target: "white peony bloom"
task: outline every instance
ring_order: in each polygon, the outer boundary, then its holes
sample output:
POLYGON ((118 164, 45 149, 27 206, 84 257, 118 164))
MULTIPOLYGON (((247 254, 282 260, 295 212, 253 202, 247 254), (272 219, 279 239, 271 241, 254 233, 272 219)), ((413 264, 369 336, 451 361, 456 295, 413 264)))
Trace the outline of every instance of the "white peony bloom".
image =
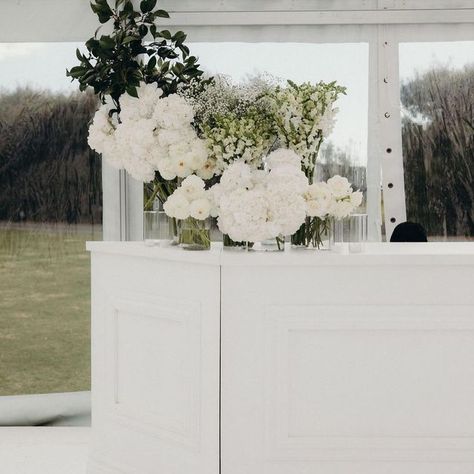
POLYGON ((350 183, 347 178, 337 175, 327 180, 327 184, 331 190, 331 191, 336 198, 341 198, 348 195, 352 192, 352 188, 350 183))
POLYGON ((350 199, 351 203, 354 208, 354 209, 360 206, 362 202, 363 198, 363 193, 359 191, 355 191, 350 195, 350 199))
POLYGON ((323 219, 328 216, 329 208, 318 200, 311 200, 306 202, 307 210, 307 215, 311 217, 318 217, 322 219, 323 219))
POLYGON ((354 209, 354 207, 349 199, 345 199, 343 200, 337 200, 332 202, 330 209, 330 215, 337 219, 341 219, 349 216, 354 209))

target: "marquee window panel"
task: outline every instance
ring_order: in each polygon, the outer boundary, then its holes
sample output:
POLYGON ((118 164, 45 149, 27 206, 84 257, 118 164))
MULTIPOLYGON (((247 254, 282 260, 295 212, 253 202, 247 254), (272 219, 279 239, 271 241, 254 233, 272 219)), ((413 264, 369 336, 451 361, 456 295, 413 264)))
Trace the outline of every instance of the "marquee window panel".
POLYGON ((474 102, 474 41, 400 43, 400 88, 402 123, 402 136, 407 220, 421 223, 426 229, 431 240, 474 240, 474 114, 472 106, 474 102))
POLYGON ((81 391, 90 389, 90 264, 85 247, 85 240, 99 240, 102 236, 102 191, 100 158, 87 146, 87 127, 97 105, 94 95, 76 92, 77 86, 65 77, 65 69, 75 63, 75 43, 2 43, 0 47, 0 157, 0 329, 0 395, 5 395, 81 391))

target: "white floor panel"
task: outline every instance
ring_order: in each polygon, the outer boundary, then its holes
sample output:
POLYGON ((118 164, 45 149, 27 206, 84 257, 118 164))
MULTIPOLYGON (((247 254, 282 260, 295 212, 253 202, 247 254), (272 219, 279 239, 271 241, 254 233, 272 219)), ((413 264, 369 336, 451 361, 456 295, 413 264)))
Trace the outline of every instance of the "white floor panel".
POLYGON ((88 445, 90 433, 90 428, 36 427, 20 427, 16 428, 0 428, 0 474, 85 474, 88 450, 88 445))

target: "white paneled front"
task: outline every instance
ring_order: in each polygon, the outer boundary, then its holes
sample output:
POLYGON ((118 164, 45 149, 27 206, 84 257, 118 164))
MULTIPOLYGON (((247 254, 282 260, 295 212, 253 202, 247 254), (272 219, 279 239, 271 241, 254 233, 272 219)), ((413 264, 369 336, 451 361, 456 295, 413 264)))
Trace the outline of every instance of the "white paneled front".
POLYGON ((445 452, 445 438, 456 440, 456 447, 470 450, 465 459, 474 460, 474 406, 470 401, 474 399, 474 365, 465 362, 474 360, 474 320, 471 307, 401 306, 307 306, 267 307, 267 341, 265 398, 274 400, 268 406, 265 438, 267 456, 271 459, 325 460, 331 452, 335 460, 351 458, 380 460, 389 457, 393 460, 416 460, 420 454, 411 452, 414 448, 429 452, 432 459, 447 460, 451 454, 445 452))
POLYGON ((474 276, 474 249, 472 244, 368 245, 366 254, 351 255, 298 251, 270 254, 254 252, 185 252, 178 249, 149 248, 140 243, 89 243, 93 253, 93 438, 88 474, 472 474, 474 467, 474 294, 471 287, 474 276))
POLYGON ((222 272, 222 416, 221 429, 223 473, 230 474, 429 474, 474 473, 474 301, 470 287, 474 271, 470 266, 437 264, 436 258, 421 264, 414 259, 411 265, 399 255, 390 262, 367 265, 362 256, 359 266, 334 264, 344 262, 344 256, 335 257, 331 266, 322 257, 311 265, 312 255, 306 254, 299 265, 253 265, 244 269, 235 259, 222 272), (240 275, 246 270, 245 281, 240 275))
POLYGON ((109 346, 106 352, 108 371, 112 378, 107 385, 110 415, 123 418, 123 422, 139 426, 147 426, 159 436, 184 443, 197 450, 199 446, 199 426, 201 347, 201 309, 199 304, 175 304, 169 299, 149 298, 136 294, 128 300, 120 299, 112 306, 106 330, 109 337, 109 346))
POLYGON ((219 463, 219 275, 219 266, 188 262, 184 263, 165 259, 135 258, 109 254, 94 254, 92 259, 93 275, 93 438, 89 468, 91 474, 119 473, 130 474, 181 473, 188 472, 217 474, 219 463))

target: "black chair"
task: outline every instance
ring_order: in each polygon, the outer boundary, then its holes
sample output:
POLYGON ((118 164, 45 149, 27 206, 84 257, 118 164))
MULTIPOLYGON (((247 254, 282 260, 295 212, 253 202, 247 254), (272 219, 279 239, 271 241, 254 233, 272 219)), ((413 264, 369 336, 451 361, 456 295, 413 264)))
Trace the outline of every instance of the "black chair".
POLYGON ((390 239, 390 242, 428 242, 427 235, 425 230, 422 225, 412 222, 405 222, 397 225, 394 230, 390 239))

